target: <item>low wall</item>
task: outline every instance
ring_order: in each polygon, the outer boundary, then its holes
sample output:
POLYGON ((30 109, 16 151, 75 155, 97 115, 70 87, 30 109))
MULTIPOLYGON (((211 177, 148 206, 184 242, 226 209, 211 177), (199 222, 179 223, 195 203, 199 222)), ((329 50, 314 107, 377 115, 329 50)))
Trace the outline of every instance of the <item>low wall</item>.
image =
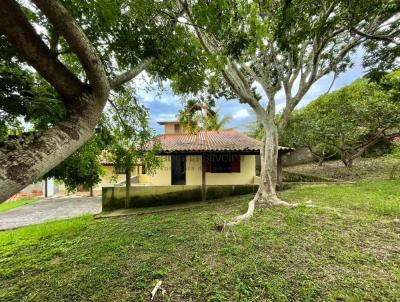
MULTIPOLYGON (((160 205, 176 204, 195 201, 199 201, 202 199, 201 192, 201 186, 189 185, 175 185, 173 186, 132 186, 130 192, 130 208, 146 207, 160 205)), ((256 192, 258 185, 219 185, 217 186, 207 186, 207 200, 215 199, 230 196, 246 194, 256 192)), ((103 210, 108 210, 124 208, 125 200, 125 187, 102 187, 102 202, 103 210)))
POLYGON ((316 159, 312 153, 310 152, 308 148, 302 147, 294 150, 289 153, 282 156, 282 163, 284 167, 309 163, 317 161, 316 160, 316 159))
POLYGON ((306 174, 291 172, 287 171, 283 171, 283 178, 286 183, 299 182, 337 182, 341 180, 330 178, 317 176, 306 174))

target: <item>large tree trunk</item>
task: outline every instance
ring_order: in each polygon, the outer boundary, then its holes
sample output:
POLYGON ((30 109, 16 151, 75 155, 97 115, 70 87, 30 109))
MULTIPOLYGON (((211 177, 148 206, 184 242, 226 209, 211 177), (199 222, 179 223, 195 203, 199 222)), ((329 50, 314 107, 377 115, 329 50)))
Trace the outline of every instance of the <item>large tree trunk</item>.
POLYGON ((240 223, 245 220, 249 219, 253 215, 255 208, 263 208, 277 206, 287 206, 291 207, 295 206, 279 199, 276 193, 277 179, 278 142, 278 129, 272 118, 264 125, 266 129, 260 156, 261 158, 261 167, 259 187, 253 199, 249 203, 247 212, 234 218, 233 220, 217 227, 223 229, 240 223))
POLYGON ((259 187, 254 199, 256 202, 256 207, 271 207, 277 205, 290 205, 283 201, 282 201, 277 197, 276 190, 278 178, 278 169, 277 165, 278 157, 278 130, 273 120, 267 122, 266 127, 266 131, 261 152, 261 167, 260 180, 259 187))
POLYGON ((7 141, 4 147, 0 147, 0 203, 6 200, 59 164, 86 142, 92 135, 98 119, 105 104, 106 99, 102 100, 98 100, 90 93, 85 93, 79 98, 82 106, 62 122, 48 130, 38 137, 33 136, 25 137, 24 141, 7 141))
POLYGON ((353 158, 345 151, 344 150, 341 154, 341 159, 345 166, 349 168, 351 168, 353 164, 353 158))

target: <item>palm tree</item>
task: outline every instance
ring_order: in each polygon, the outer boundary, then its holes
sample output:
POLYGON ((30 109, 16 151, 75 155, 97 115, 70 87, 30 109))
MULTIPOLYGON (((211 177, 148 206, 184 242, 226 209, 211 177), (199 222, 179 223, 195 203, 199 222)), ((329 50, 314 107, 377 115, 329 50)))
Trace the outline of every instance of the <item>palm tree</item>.
POLYGON ((208 127, 208 130, 223 130, 232 119, 233 118, 229 115, 225 115, 221 117, 220 116, 220 110, 217 110, 213 115, 209 117, 208 127))

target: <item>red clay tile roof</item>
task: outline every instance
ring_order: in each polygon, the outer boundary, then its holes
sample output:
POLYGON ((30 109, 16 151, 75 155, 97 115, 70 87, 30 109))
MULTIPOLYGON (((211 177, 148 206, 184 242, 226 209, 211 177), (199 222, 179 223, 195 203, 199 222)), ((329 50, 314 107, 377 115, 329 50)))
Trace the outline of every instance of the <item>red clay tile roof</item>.
MULTIPOLYGON (((219 131, 214 131, 200 132, 196 134, 165 134, 157 135, 154 139, 159 139, 162 147, 162 152, 168 153, 177 152, 184 152, 193 153, 205 151, 220 151, 243 152, 252 152, 259 153, 261 146, 261 142, 238 131, 234 130, 221 130, 219 131)), ((295 150, 292 148, 279 146, 279 150, 285 152, 295 150)), ((105 158, 101 161, 103 165, 113 165, 108 161, 105 158)), ((149 146, 150 148, 154 140, 149 142, 149 146)))
MULTIPOLYGON (((261 147, 261 142, 238 131, 234 130, 221 130, 219 131, 203 131, 196 134, 164 134, 156 136, 155 139, 159 139, 160 141, 163 152, 182 152, 184 151, 189 152, 210 151, 255 152, 259 152, 261 147)), ((285 150, 289 151, 293 149, 279 146, 279 150, 285 150)))

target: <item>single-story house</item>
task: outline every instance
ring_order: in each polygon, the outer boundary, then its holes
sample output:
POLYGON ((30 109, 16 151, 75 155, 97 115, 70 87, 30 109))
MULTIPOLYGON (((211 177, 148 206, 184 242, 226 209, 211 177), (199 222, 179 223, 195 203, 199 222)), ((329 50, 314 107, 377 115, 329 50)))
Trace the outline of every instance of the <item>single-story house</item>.
MULTIPOLYGON (((254 192, 258 184, 259 157, 261 146, 261 142, 235 130, 201 131, 194 134, 185 133, 177 121, 161 122, 165 129, 164 133, 155 137, 149 145, 157 140, 161 145, 162 166, 157 169, 153 175, 147 174, 144 166, 135 167, 132 172, 131 184, 136 188, 130 190, 129 207, 139 207, 218 198, 234 195, 254 192)), ((122 180, 116 185, 103 185, 102 193, 103 210, 120 208, 125 206, 125 188, 119 187, 126 183, 122 180)), ((280 146, 278 154, 278 183, 282 174, 281 156, 293 149, 280 146)), ((110 178, 113 167, 109 166, 109 172, 104 179, 110 178)), ((120 175, 123 179, 124 175, 120 175)))
MULTIPOLYGON (((204 181, 209 185, 234 185, 257 184, 258 180, 257 173, 258 168, 257 158, 260 153, 261 142, 235 130, 201 131, 195 134, 189 134, 184 132, 181 125, 177 121, 159 122, 165 129, 164 133, 153 138, 161 143, 162 166, 152 175, 147 175, 145 167, 136 167, 132 172, 132 185, 170 186, 177 185, 202 185, 204 181)), ((106 174, 100 186, 110 185, 113 172, 112 163, 102 162, 106 170, 106 174)), ((279 146, 279 157, 293 149, 279 146)), ((124 175, 118 173, 117 184, 124 184, 124 175)), ((281 171, 280 159, 278 171, 281 171)))

